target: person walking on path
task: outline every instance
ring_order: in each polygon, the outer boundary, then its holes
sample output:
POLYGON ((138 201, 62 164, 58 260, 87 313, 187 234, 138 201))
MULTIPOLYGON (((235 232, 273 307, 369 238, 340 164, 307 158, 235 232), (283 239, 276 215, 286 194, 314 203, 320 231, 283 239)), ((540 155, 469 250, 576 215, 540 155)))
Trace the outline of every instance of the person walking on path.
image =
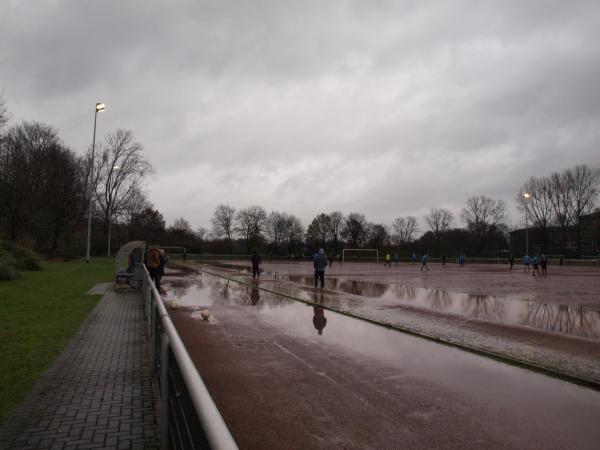
POLYGON ((510 267, 510 271, 512 271, 514 264, 514 255, 511 254, 508 259, 508 260, 510 267))
POLYGON ((384 268, 386 265, 391 268, 391 257, 389 253, 387 253, 385 257, 384 268))
POLYGON ((547 265, 548 261, 546 256, 543 253, 540 258, 541 268, 542 275, 545 277, 547 276, 547 265))
POLYGON ((537 272, 538 275, 541 276, 541 274, 539 270, 539 259, 537 255, 536 255, 532 258, 532 262, 531 260, 533 267, 532 276, 535 276, 536 272, 537 272))
POLYGON ((396 267, 398 267, 399 259, 399 255, 396 253, 393 258, 395 266, 396 267))
POLYGON ((411 256, 411 259, 413 266, 416 262, 416 254, 413 252, 411 256))
POLYGON ((252 274, 253 278, 260 277, 260 265, 262 262, 261 256, 255 251, 254 250, 251 257, 252 267, 252 274))
POLYGON ((464 267, 465 263, 465 255, 461 253, 459 256, 459 267, 464 267))
POLYGON ((530 259, 528 254, 524 255, 523 258, 524 272, 529 272, 530 259))
POLYGON ((422 272, 425 267, 426 272, 427 270, 428 272, 428 268, 427 264, 428 260, 428 256, 429 255, 425 254, 422 257, 421 261, 422 263, 421 270, 422 272))
POLYGON ((324 279, 325 269, 328 265, 328 261, 323 249, 321 248, 318 253, 319 254, 315 254, 313 265, 314 265, 314 287, 316 288, 320 278, 320 287, 323 288, 324 286, 324 279))

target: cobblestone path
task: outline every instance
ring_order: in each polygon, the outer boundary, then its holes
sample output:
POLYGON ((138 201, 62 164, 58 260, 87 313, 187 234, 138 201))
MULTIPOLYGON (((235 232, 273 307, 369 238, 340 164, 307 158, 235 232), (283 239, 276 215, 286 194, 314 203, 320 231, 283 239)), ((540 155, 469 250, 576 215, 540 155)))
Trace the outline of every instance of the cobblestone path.
POLYGON ((142 299, 139 293, 119 293, 109 290, 89 315, 61 354, 38 381, 32 390, 0 430, 0 449, 106 449, 111 448, 158 449, 157 396, 153 380, 145 336, 142 299))

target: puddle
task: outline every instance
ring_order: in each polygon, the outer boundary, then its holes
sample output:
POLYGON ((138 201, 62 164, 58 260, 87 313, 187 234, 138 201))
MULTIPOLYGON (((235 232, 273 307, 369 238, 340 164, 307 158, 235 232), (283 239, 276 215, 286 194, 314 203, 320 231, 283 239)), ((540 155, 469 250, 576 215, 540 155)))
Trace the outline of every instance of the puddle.
MULTIPOLYGON (((510 297, 474 295, 449 291, 441 289, 434 289, 330 277, 325 280, 325 288, 327 289, 368 298, 374 301, 365 301, 365 306, 387 309, 397 306, 407 306, 447 314, 456 315, 470 319, 487 321, 501 324, 522 326, 567 335, 596 339, 600 339, 600 310, 587 304, 574 307, 566 305, 546 304, 510 297)), ((314 278, 306 276, 287 275, 283 277, 291 282, 305 286, 314 286, 314 278)))
MULTIPOLYGON (((517 420, 522 420, 547 430, 549 435, 570 436, 575 447, 584 447, 600 438, 600 430, 597 426, 597 419, 600 415, 600 393, 522 369, 388 329, 324 309, 319 306, 306 305, 279 295, 261 291, 256 288, 205 274, 197 274, 186 280, 165 278, 163 284, 168 291, 167 303, 175 300, 180 306, 194 309, 189 314, 197 314, 197 307, 215 305, 215 316, 219 318, 219 311, 228 311, 227 320, 221 322, 232 330, 239 329, 243 337, 249 326, 254 330, 261 329, 276 346, 281 344, 278 336, 292 337, 313 347, 316 351, 334 354, 348 359, 347 363, 394 369, 396 375, 429 381, 487 405, 509 412, 517 420), (227 307, 241 308, 239 317, 227 307)), ((319 302, 328 301, 331 297, 318 291, 287 286, 319 302)), ((428 302, 438 302, 449 308, 456 302, 461 303, 464 299, 448 300, 444 294, 427 294, 428 302)), ((482 315, 494 310, 494 301, 484 308, 475 300, 468 300, 471 309, 480 309, 482 315)), ((260 284, 275 286, 279 282, 262 280, 260 284)), ((411 301, 420 298, 416 291, 410 290, 411 301)), ((279 283, 280 287, 285 287, 287 283, 279 283)), ((398 290, 392 290, 395 297, 398 290)), ((324 367, 317 370, 328 371, 324 367)))

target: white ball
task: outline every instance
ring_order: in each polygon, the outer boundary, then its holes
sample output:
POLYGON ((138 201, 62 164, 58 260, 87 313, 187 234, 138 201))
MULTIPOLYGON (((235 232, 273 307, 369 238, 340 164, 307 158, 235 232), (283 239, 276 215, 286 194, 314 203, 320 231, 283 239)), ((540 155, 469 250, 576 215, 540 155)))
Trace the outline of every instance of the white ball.
POLYGON ((210 316, 211 314, 209 310, 208 309, 204 309, 200 311, 200 316, 201 314, 202 319, 207 320, 210 316))

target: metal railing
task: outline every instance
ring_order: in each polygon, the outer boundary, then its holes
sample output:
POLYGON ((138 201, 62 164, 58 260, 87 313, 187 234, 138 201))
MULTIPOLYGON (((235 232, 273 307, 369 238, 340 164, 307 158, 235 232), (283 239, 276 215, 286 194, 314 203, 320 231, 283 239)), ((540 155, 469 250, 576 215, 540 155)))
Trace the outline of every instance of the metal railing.
POLYGON ((147 269, 144 265, 144 273, 142 291, 148 335, 152 343, 151 350, 152 365, 160 384, 160 436, 162 449, 238 449, 232 436, 189 355, 163 303, 160 295, 150 277, 147 269))

